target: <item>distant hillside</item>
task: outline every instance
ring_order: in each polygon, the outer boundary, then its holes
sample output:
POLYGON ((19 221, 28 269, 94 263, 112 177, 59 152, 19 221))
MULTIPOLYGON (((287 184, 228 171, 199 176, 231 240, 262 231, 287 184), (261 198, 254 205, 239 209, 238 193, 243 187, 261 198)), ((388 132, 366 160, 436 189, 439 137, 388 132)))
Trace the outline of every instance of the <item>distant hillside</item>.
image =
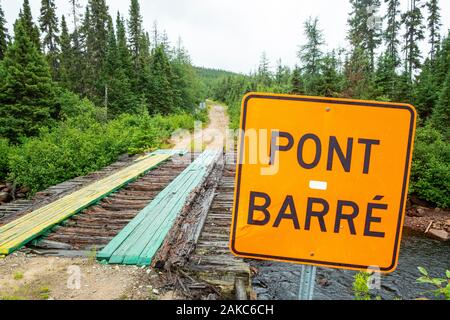
POLYGON ((213 69, 201 67, 194 67, 197 72, 201 80, 206 84, 210 84, 219 79, 223 77, 232 76, 238 75, 239 74, 233 72, 221 70, 219 69, 213 69))

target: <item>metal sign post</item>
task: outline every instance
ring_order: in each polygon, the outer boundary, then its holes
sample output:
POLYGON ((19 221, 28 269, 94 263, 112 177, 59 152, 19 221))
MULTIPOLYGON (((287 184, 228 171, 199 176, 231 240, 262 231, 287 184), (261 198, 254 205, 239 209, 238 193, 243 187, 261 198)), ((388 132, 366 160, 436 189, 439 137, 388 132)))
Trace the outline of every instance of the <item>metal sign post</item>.
POLYGON ((299 289, 298 298, 300 300, 312 300, 313 298, 317 268, 318 267, 312 266, 301 265, 301 270, 300 285, 299 289))

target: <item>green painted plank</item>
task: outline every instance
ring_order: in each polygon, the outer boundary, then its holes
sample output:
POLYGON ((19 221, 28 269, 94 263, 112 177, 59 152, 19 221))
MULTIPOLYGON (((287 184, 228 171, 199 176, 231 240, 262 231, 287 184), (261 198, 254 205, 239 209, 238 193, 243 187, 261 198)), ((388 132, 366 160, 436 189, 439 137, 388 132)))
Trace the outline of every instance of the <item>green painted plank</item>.
MULTIPOLYGON (((190 193, 198 184, 200 180, 195 177, 193 177, 190 184, 186 189, 182 196, 176 201, 172 201, 170 207, 159 213, 156 219, 151 221, 143 235, 132 249, 126 252, 124 259, 124 263, 133 265, 138 264, 141 259, 142 255, 147 256, 145 253, 147 248, 152 245, 160 246, 162 242, 160 239, 164 240, 165 236, 166 236, 184 205, 190 193)), ((152 253, 151 257, 153 257, 152 253)))
MULTIPOLYGON (((98 259, 109 259, 116 251, 120 247, 122 243, 126 241, 128 237, 133 234, 133 232, 147 217, 153 210, 160 209, 154 207, 166 199, 167 195, 172 192, 178 193, 178 189, 172 189, 178 184, 187 179, 185 175, 196 167, 196 162, 194 162, 185 170, 166 188, 155 198, 150 205, 145 208, 118 234, 98 255, 98 259)), ((202 161, 205 154, 203 154, 198 157, 196 161, 202 161)))
POLYGON ((168 189, 172 192, 170 192, 160 199, 156 205, 151 205, 146 211, 146 218, 143 219, 140 224, 135 227, 131 233, 127 235, 126 242, 123 243, 115 250, 110 259, 110 263, 115 264, 123 263, 129 251, 131 255, 136 249, 141 241, 145 238, 145 234, 152 234, 153 230, 151 230, 151 223, 155 218, 158 219, 161 215, 157 213, 167 212, 167 207, 171 205, 173 199, 178 200, 183 192, 183 187, 189 183, 190 174, 185 174, 183 177, 183 182, 174 184, 179 189, 168 189))
POLYGON ((166 188, 134 219, 123 229, 121 233, 110 242, 98 255, 98 260, 106 260, 112 264, 149 264, 181 211, 190 194, 205 178, 207 168, 218 155, 219 151, 214 150, 204 152, 166 188))
MULTIPOLYGON (((109 259, 127 239, 140 224, 152 214, 153 210, 157 210, 166 205, 164 201, 169 194, 169 193, 174 191, 177 192, 177 190, 171 190, 171 188, 167 187, 145 208, 122 230, 98 255, 98 259, 109 259)), ((175 180, 171 183, 174 184, 175 180)), ((180 184, 180 189, 182 186, 180 184)))
POLYGON ((170 158, 170 154, 154 155, 155 159, 150 158, 145 162, 140 162, 123 169, 101 180, 83 188, 50 204, 36 210, 0 228, 0 252, 3 254, 9 254, 23 246, 37 237, 45 234, 67 219, 115 192, 141 175, 156 168, 163 162, 170 158))
POLYGON ((158 206, 151 204, 142 211, 146 212, 139 219, 132 231, 129 232, 126 236, 126 243, 122 245, 112 254, 110 263, 123 263, 123 260, 127 252, 137 250, 138 244, 145 239, 145 235, 152 235, 154 231, 150 229, 153 219, 147 219, 148 215, 151 214, 154 216, 161 217, 160 212, 165 212, 164 208, 171 204, 169 203, 172 201, 184 203, 182 197, 186 194, 186 190, 190 187, 185 185, 191 183, 192 178, 192 174, 198 172, 198 163, 203 163, 208 152, 198 157, 196 161, 193 163, 174 180, 154 201, 158 206))

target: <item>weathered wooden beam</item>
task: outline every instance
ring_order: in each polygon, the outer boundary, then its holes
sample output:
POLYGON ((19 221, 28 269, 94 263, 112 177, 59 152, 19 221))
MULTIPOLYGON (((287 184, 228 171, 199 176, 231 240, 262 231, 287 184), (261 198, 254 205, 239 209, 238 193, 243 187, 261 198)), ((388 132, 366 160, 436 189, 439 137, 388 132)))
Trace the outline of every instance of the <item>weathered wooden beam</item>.
POLYGON ((204 182, 192 193, 174 224, 168 234, 153 261, 152 266, 162 269, 163 268, 169 269, 173 267, 183 267, 191 254, 195 249, 203 229, 209 210, 214 199, 215 193, 223 170, 224 162, 222 154, 208 169, 204 182))

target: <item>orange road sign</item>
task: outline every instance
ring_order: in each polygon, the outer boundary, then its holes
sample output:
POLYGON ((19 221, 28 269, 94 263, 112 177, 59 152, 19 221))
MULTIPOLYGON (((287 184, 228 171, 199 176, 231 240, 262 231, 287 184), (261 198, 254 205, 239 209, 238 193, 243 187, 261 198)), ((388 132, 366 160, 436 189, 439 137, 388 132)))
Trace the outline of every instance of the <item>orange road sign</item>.
POLYGON ((365 271, 369 268, 385 273, 393 272, 397 267, 408 189, 417 115, 413 106, 405 104, 298 96, 250 93, 243 100, 232 228, 230 246, 232 253, 241 257, 365 271))

